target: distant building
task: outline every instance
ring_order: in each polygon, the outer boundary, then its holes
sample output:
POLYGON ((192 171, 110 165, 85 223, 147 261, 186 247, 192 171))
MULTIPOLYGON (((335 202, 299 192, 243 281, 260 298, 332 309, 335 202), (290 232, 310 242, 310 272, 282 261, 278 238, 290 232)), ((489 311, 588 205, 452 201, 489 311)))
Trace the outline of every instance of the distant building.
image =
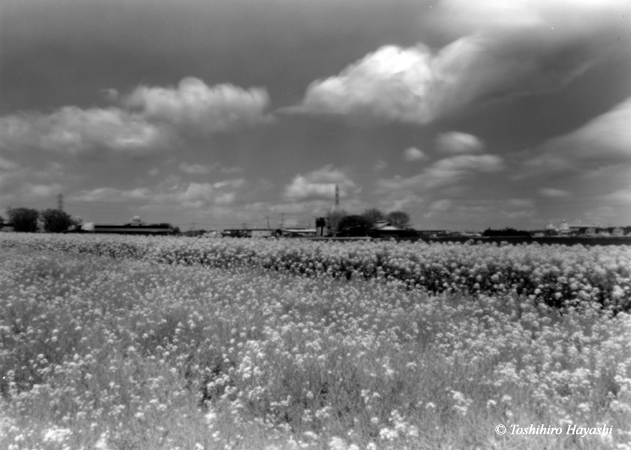
POLYGON ((224 237, 236 237, 240 238, 245 237, 251 237, 249 230, 241 228, 239 229, 225 229, 221 232, 221 236, 224 237))
POLYGON ((419 235, 428 237, 435 236, 442 236, 450 234, 451 233, 447 230, 440 229, 436 229, 432 230, 416 230, 419 235))
POLYGON ((250 232, 250 237, 257 238, 265 238, 272 237, 274 233, 274 230, 266 228, 261 228, 259 229, 251 229, 247 230, 250 232))
POLYGON ((282 230, 283 236, 304 237, 309 237, 316 236, 317 232, 316 228, 286 228, 282 230))
POLYGON ((73 230, 79 232, 113 234, 155 235, 171 235, 175 234, 175 229, 166 223, 158 224, 144 224, 137 215, 133 217, 131 222, 123 225, 107 224, 96 224, 91 222, 85 223, 81 226, 79 230, 73 230))
POLYGON ((569 224, 564 221, 559 228, 559 232, 562 234, 594 234, 602 226, 599 224, 585 224, 580 222, 578 223, 569 224))
POLYGON ((14 227, 12 223, 3 223, 1 224, 0 225, 0 232, 10 232, 14 231, 14 227))
POLYGON ((370 234, 375 237, 380 238, 399 238, 409 236, 416 233, 415 231, 405 227, 403 227, 386 220, 381 220, 376 222, 371 231, 370 234))

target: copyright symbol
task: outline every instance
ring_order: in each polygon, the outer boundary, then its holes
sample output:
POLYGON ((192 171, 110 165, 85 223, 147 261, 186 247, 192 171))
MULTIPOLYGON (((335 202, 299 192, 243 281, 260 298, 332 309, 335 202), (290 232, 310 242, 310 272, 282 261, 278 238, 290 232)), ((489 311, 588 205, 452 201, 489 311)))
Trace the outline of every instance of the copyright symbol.
POLYGON ((495 427, 495 431, 497 435, 504 435, 506 432, 507 431, 505 426, 501 424, 500 424, 495 427))

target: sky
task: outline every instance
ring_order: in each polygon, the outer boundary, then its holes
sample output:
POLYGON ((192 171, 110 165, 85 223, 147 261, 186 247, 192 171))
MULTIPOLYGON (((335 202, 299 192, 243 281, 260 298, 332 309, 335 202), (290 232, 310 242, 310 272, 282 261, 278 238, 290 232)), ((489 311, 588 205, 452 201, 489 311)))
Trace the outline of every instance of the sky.
POLYGON ((416 229, 481 230, 491 228, 539 229, 565 221, 608 226, 631 225, 631 2, 627 0, 317 0, 1 0, 0 5, 0 215, 7 219, 7 207, 54 208, 61 193, 66 211, 91 223, 128 223, 134 215, 149 223, 170 222, 184 230, 279 226, 309 226, 335 207, 335 185, 339 186, 340 208, 356 215, 369 208, 406 211, 416 229))

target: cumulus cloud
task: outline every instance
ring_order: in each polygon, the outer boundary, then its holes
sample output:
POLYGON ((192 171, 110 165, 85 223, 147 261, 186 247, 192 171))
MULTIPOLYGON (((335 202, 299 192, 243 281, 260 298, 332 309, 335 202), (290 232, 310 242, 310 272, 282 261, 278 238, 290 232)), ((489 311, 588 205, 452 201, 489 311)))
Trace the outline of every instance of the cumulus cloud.
POLYGON ((484 143, 480 139, 473 135, 460 132, 453 131, 439 134, 436 139, 436 142, 438 150, 444 153, 458 154, 459 153, 474 153, 483 151, 484 147, 484 143))
POLYGON ((503 160, 499 155, 460 155, 447 158, 438 161, 429 168, 430 171, 445 172, 475 171, 486 172, 494 172, 503 169, 503 160))
MULTIPOLYGON (((0 149, 18 151, 39 150, 60 152, 76 156, 106 151, 138 155, 168 148, 179 139, 187 139, 191 134, 200 135, 217 132, 224 132, 271 121, 270 116, 264 112, 269 107, 269 98, 265 89, 253 88, 246 90, 230 85, 208 86, 196 78, 185 78, 175 87, 166 88, 141 86, 120 100, 116 107, 83 109, 71 106, 63 107, 47 114, 34 112, 14 114, 0 117, 0 149)), ((113 101, 119 97, 114 90, 108 89, 103 92, 113 101)))
POLYGON ((307 91, 302 105, 286 111, 297 112, 349 115, 368 115, 372 117, 415 123, 425 123, 431 119, 431 109, 426 100, 432 79, 431 67, 432 57, 431 51, 422 44, 416 47, 404 48, 393 46, 385 46, 366 56, 360 61, 347 67, 339 75, 312 83, 307 91))
POLYGON ((502 219, 502 226, 506 226, 506 220, 520 223, 523 227, 523 220, 535 217, 536 213, 536 209, 534 201, 529 198, 509 198, 507 199, 440 199, 431 203, 428 208, 424 210, 423 216, 426 218, 435 218, 443 216, 448 216, 448 221, 452 223, 455 221, 466 224, 468 229, 474 229, 484 227, 498 227, 489 223, 487 218, 492 217, 498 219, 502 219))
POLYGON ((406 149, 403 154, 404 161, 405 160, 411 162, 425 160, 423 159, 427 159, 427 155, 421 150, 414 147, 413 147, 406 149))
POLYGON ((437 20, 440 27, 448 29, 456 35, 466 35, 483 32, 490 33, 509 32, 516 29, 544 29, 556 32, 549 38, 555 40, 568 39, 575 35, 592 34, 598 30, 608 29, 625 31, 628 24, 624 17, 625 12, 629 12, 630 6, 626 0, 560 0, 555 1, 545 0, 513 0, 506 2, 491 0, 484 0, 472 2, 467 0, 442 0, 438 6, 437 20))
POLYGON ((440 199, 432 202, 429 206, 428 211, 431 213, 439 213, 444 212, 450 210, 453 206, 454 202, 450 199, 440 199))
POLYGON ((127 190, 107 187, 106 187, 78 191, 67 198, 73 201, 96 202, 117 202, 123 200, 147 200, 151 198, 152 192, 146 188, 139 188, 127 190))
POLYGON ((387 162, 381 159, 378 159, 373 167, 373 170, 377 172, 385 170, 388 166, 387 162))
POLYGON ((208 174, 215 169, 214 165, 190 164, 186 163, 187 162, 182 162, 179 167, 182 172, 189 174, 208 174))
POLYGON ((67 198, 72 201, 95 202, 110 202, 114 203, 126 200, 142 202, 148 205, 174 205, 199 208, 217 204, 223 205, 232 203, 241 189, 247 185, 245 179, 233 179, 210 183, 199 183, 195 182, 171 184, 165 181, 152 189, 146 188, 124 189, 105 187, 80 191, 67 198))
POLYGON ((0 147, 9 150, 22 150, 35 149, 50 150, 75 155, 102 149, 118 152, 135 153, 144 153, 169 141, 169 134, 156 125, 147 122, 135 115, 117 108, 97 109, 82 109, 74 107, 63 107, 50 114, 29 113, 0 117, 0 147))
POLYGON ((288 199, 296 200, 315 199, 334 199, 335 195, 335 186, 339 185, 339 194, 341 198, 346 197, 352 192, 359 192, 358 188, 345 172, 329 164, 320 169, 310 172, 305 175, 300 174, 295 176, 291 183, 285 187, 284 195, 288 199))
POLYGON ((224 174, 238 174, 243 173, 244 170, 240 167, 239 167, 233 166, 235 167, 222 167, 220 168, 220 172, 224 174))
POLYGON ((571 195, 570 192, 565 190, 552 188, 542 188, 538 190, 540 191, 539 192, 542 196, 552 198, 558 198, 567 197, 571 195))
POLYGON ((389 179, 382 179, 377 181, 377 194, 394 194, 398 195, 402 193, 411 191, 421 192, 439 187, 457 183, 464 177, 477 173, 488 173, 501 171, 504 167, 503 159, 499 156, 495 155, 458 155, 439 160, 435 162, 418 174, 411 177, 404 178, 399 176, 389 179))
POLYGON ((369 119, 419 124, 426 124, 442 116, 450 114, 475 99, 487 95, 504 93, 513 89, 515 84, 542 82, 542 74, 538 73, 540 63, 539 58, 528 55, 528 48, 514 47, 519 56, 504 54, 493 39, 477 35, 460 38, 435 53, 422 43, 406 48, 386 45, 346 68, 338 75, 314 82, 308 88, 302 104, 285 110, 291 112, 348 116, 357 120, 369 119))
POLYGON ((0 157, 0 202, 9 205, 19 204, 23 202, 38 201, 42 198, 47 197, 54 199, 59 192, 63 192, 63 186, 68 183, 72 183, 76 181, 78 177, 74 175, 63 175, 59 164, 52 162, 47 163, 41 169, 37 169, 31 166, 19 164, 7 159, 0 157))
POLYGON ((610 200, 619 201, 627 204, 631 203, 631 184, 628 184, 623 188, 607 194, 603 196, 603 201, 612 201, 610 200))
POLYGON ((9 171, 17 169, 19 165, 11 161, 4 158, 0 157, 0 170, 5 171, 9 171))
POLYGON ((283 109, 287 112, 340 115, 356 120, 368 119, 416 124, 424 124, 459 111, 473 101, 516 94, 546 92, 559 88, 611 53, 608 49, 618 36, 631 37, 628 21, 620 18, 625 11, 631 13, 624 1, 582 2, 550 6, 550 2, 541 0, 511 2, 454 0, 440 3, 437 14, 431 18, 442 27, 451 31, 455 40, 436 51, 421 43, 408 47, 384 46, 349 65, 337 75, 310 83, 301 105, 283 109))
POLYGON ((105 88, 100 90, 102 97, 108 101, 113 102, 114 102, 118 100, 120 95, 118 91, 116 89, 110 88, 105 88))
POLYGON ((242 126, 250 126, 271 121, 271 117, 265 113, 270 105, 270 100, 266 90, 261 88, 251 88, 247 90, 228 84, 223 84, 210 87, 201 80, 191 77, 182 79, 177 87, 152 87, 140 86, 123 100, 124 104, 139 114, 148 121, 169 123, 177 127, 185 127, 203 133, 208 133, 233 130, 242 126))
POLYGON ((565 135, 554 138, 544 143, 539 147, 525 151, 522 155, 521 171, 515 178, 529 177, 557 172, 591 169, 604 166, 631 163, 631 96, 610 111, 593 119, 580 128, 565 135))

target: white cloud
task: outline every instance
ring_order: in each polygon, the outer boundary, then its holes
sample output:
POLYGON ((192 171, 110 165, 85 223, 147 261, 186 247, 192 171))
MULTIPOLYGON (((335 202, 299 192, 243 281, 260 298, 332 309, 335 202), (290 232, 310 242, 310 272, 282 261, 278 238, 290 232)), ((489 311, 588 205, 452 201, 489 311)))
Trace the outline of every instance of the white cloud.
POLYGON ((215 169, 215 165, 189 164, 185 162, 182 162, 179 167, 182 172, 189 174, 208 174, 215 169))
POLYGON ((435 213, 444 212, 450 210, 453 206, 453 201, 450 199, 438 199, 440 200, 433 201, 430 205, 428 209, 429 212, 435 213))
POLYGON ((467 153, 475 153, 483 151, 484 147, 484 143, 480 139, 473 135, 460 132, 453 131, 439 134, 436 139, 436 143, 438 148, 441 152, 450 154, 467 153))
POLYGON ((414 147, 413 147, 406 149, 403 154, 403 156, 405 160, 410 162, 419 161, 426 159, 427 159, 427 155, 421 150, 414 147))
POLYGON ((236 167, 221 167, 220 172, 224 174, 238 174, 243 173, 243 169, 235 166, 236 167))
POLYGON ((107 101, 114 102, 118 100, 120 96, 118 91, 116 89, 110 88, 105 88, 100 91, 102 95, 107 101))
POLYGON ((211 201, 214 191, 214 189, 212 185, 208 183, 200 183, 190 182, 187 186, 183 192, 179 192, 173 195, 173 198, 185 203, 189 203, 197 201, 211 201))
POLYGON ((542 188, 538 190, 540 191, 539 192, 542 196, 552 198, 558 198, 567 197, 571 195, 570 191, 560 189, 550 188, 542 188))
POLYGON ((593 119, 579 129, 562 136, 547 141, 537 148, 525 151, 522 156, 523 161, 520 173, 515 178, 522 178, 564 171, 583 171, 608 165, 631 164, 631 96, 610 111, 593 119))
POLYGON ((63 107, 50 114, 29 113, 0 117, 0 148, 15 150, 41 149, 76 155, 82 153, 105 149, 123 153, 144 153, 169 141, 170 137, 168 133, 157 126, 147 122, 135 115, 116 108, 99 109, 95 108, 85 110, 74 107, 63 107))
POLYGON ((624 31, 628 24, 624 15, 630 11, 630 4, 625 0, 513 0, 509 2, 493 0, 482 0, 473 2, 466 0, 442 0, 438 6, 440 25, 459 35, 484 32, 489 33, 498 33, 514 31, 516 29, 544 29, 552 31, 550 39, 561 40, 573 35, 583 35, 607 28, 624 31))
POLYGON ((480 35, 461 37, 435 53, 421 43, 413 47, 404 48, 393 46, 383 47, 344 69, 339 75, 314 82, 308 87, 302 105, 284 109, 289 112, 342 115, 358 120, 372 119, 417 124, 426 124, 440 117, 454 113, 474 100, 488 95, 546 89, 564 83, 586 67, 573 61, 567 61, 568 69, 541 73, 542 60, 550 55, 541 55, 527 44, 519 40, 514 42, 510 52, 505 51, 505 43, 480 35))
POLYGON ((428 48, 423 45, 417 47, 403 48, 392 46, 385 46, 366 56, 360 61, 347 67, 337 76, 312 83, 308 89, 302 105, 288 111, 349 115, 367 115, 377 118, 415 123, 425 123, 429 121, 432 114, 426 101, 432 80, 431 66, 432 56, 428 48))
POLYGON ((436 52, 421 42, 409 47, 384 46, 346 67, 337 75, 315 81, 310 84, 300 105, 283 109, 287 112, 340 115, 353 120, 370 120, 395 121, 414 124, 425 124, 460 111, 471 102, 517 94, 553 91, 566 84, 603 58, 609 57, 616 52, 628 52, 631 30, 624 14, 631 14, 626 0, 598 2, 559 2, 518 0, 514 2, 455 0, 440 3, 426 25, 447 31, 454 40, 436 52))
MULTIPOLYGON (((619 189, 613 192, 603 195, 601 200, 603 203, 610 202, 619 202, 625 205, 631 204, 631 183, 627 182, 627 184, 623 186, 619 189)), ((631 220, 631 211, 629 211, 629 208, 623 208, 628 211, 627 215, 628 219, 626 220, 631 220)), ((621 211, 618 208, 619 218, 620 218, 621 211)))
POLYGON ((499 156, 486 154, 484 155, 461 155, 445 158, 434 163, 429 169, 430 171, 441 172, 479 171, 482 172, 495 172, 503 169, 503 159, 499 156))
POLYGON ((534 201, 529 198, 509 198, 505 199, 440 199, 433 202, 422 215, 427 218, 434 218, 448 215, 448 222, 454 222, 465 223, 467 229, 475 229, 481 227, 502 228, 507 226, 506 220, 520 223, 519 227, 524 227, 523 220, 535 218, 536 210, 534 201), (489 221, 491 218, 495 223, 489 221))
POLYGON ((193 182, 172 184, 172 180, 164 181, 152 189, 146 188, 124 189, 105 187, 80 191, 68 197, 68 201, 83 202, 119 202, 126 200, 141 202, 147 205, 174 205, 186 207, 199 208, 217 204, 229 204, 234 201, 238 192, 247 185, 245 179, 232 179, 213 183, 201 183, 193 182))
POLYGON ((388 166, 387 162, 381 159, 378 159, 375 163, 373 170, 377 172, 385 170, 388 166))
POLYGON ((495 155, 458 155, 439 160, 435 162, 418 174, 411 177, 405 178, 398 176, 391 179, 382 179, 377 181, 377 193, 381 194, 402 195, 410 191, 419 192, 439 187, 457 183, 464 177, 478 173, 488 173, 500 171, 504 169, 503 159, 499 156, 495 155))
MULTIPOLYGON (((271 116, 265 112, 269 105, 269 98, 265 89, 253 88, 246 90, 230 85, 208 86, 196 78, 184 78, 177 87, 167 88, 141 86, 123 98, 117 107, 83 109, 71 106, 62 107, 48 114, 28 112, 0 117, 0 148, 12 151, 29 151, 34 150, 53 151, 77 156, 105 151, 137 155, 168 149, 177 139, 187 139, 191 134, 202 135, 215 132, 225 132, 272 121, 271 116)), ((113 90, 104 91, 113 101, 118 97, 113 90)))
POLYGON ((144 188, 139 188, 127 190, 107 187, 88 190, 82 190, 68 197, 68 200, 73 201, 96 202, 118 202, 122 200, 147 200, 151 199, 153 193, 151 190, 144 188))
POLYGON ((5 171, 11 171, 16 169, 20 166, 19 165, 9 160, 0 157, 0 170, 5 171))
POLYGON ((48 197, 52 198, 58 194, 62 189, 62 185, 58 183, 53 183, 51 184, 26 184, 21 188, 20 193, 21 196, 32 197, 44 198, 48 197))
POLYGON ((335 186, 339 185, 339 194, 341 198, 346 197, 352 192, 358 192, 359 190, 353 181, 349 178, 347 174, 341 170, 335 168, 330 164, 320 169, 310 172, 305 175, 296 175, 290 184, 286 186, 284 194, 286 198, 294 200, 317 199, 334 199, 335 195, 335 186))
POLYGON ((124 99, 124 104, 137 112, 148 121, 169 123, 177 127, 184 127, 202 133, 207 133, 233 130, 242 126, 250 126, 268 122, 272 119, 266 112, 270 105, 270 99, 265 89, 257 88, 244 89, 228 84, 223 84, 209 87, 200 79, 189 77, 181 80, 177 87, 139 87, 124 99))

